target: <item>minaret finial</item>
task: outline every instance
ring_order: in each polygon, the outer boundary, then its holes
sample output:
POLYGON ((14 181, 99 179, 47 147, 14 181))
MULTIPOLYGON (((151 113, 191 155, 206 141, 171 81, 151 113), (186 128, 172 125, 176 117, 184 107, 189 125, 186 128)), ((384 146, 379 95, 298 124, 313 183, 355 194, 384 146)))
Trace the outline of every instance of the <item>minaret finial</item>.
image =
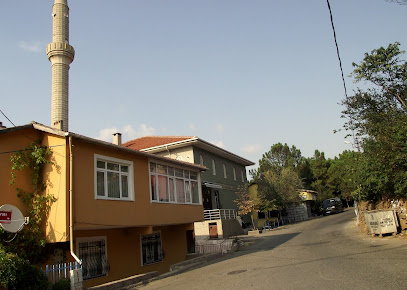
POLYGON ((67 0, 55 0, 53 7, 52 18, 53 16, 53 32, 52 43, 48 44, 46 51, 48 58, 52 64, 52 93, 51 116, 51 127, 60 129, 64 131, 68 131, 68 102, 69 80, 69 69, 75 54, 74 48, 69 43, 69 10, 67 0))

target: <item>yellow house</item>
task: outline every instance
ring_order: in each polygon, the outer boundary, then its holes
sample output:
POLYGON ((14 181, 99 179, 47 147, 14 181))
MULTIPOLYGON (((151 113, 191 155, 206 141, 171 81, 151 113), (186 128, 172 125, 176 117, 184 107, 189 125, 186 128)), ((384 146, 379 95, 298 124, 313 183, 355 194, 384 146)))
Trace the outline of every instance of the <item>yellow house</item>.
POLYGON ((46 237, 51 254, 47 263, 74 261, 76 256, 83 261, 84 286, 89 287, 142 273, 157 271, 161 273, 168 271, 170 266, 185 259, 189 247, 193 245, 193 226, 194 222, 203 220, 203 212, 201 186, 201 171, 206 169, 198 165, 179 161, 142 152, 77 134, 55 129, 33 122, 27 125, 0 130, 0 204, 10 204, 16 206, 24 213, 24 205, 16 195, 16 187, 29 188, 31 178, 28 170, 17 173, 16 185, 9 186, 11 168, 10 157, 13 152, 24 149, 35 140, 41 140, 42 144, 51 148, 53 164, 45 167, 44 178, 48 185, 46 191, 57 199, 52 205, 46 224, 46 237))
MULTIPOLYGON (((286 221, 293 222, 298 221, 305 220, 312 216, 311 210, 313 203, 315 203, 318 193, 315 191, 302 189, 297 191, 302 202, 299 204, 290 206, 285 208, 286 221)), ((251 214, 254 222, 257 228, 262 228, 269 225, 273 227, 275 226, 279 226, 284 223, 283 217, 276 217, 270 216, 270 213, 263 213, 259 218, 259 212, 254 210, 251 214)), ((248 190, 251 198, 256 199, 258 196, 258 183, 250 183, 248 190)))

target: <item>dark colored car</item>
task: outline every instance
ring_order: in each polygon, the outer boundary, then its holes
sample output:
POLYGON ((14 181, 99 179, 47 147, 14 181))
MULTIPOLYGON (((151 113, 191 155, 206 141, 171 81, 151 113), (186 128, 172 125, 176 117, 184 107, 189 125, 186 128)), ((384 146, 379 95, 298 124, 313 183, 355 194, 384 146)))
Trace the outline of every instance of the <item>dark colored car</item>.
POLYGON ((324 215, 328 214, 332 214, 342 212, 344 211, 344 208, 342 202, 339 198, 332 198, 330 199, 324 200, 322 204, 321 210, 323 214, 324 215))

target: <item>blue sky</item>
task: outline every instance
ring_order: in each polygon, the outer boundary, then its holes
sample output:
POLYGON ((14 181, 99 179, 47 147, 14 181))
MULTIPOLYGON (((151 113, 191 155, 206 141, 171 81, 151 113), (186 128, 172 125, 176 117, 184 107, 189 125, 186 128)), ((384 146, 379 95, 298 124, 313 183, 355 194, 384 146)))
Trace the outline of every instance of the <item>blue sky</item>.
MULTIPOLYGON (((294 145, 307 157, 312 156, 315 149, 325 152, 326 156, 332 158, 351 146, 344 143, 344 133, 332 133, 343 125, 339 102, 345 97, 326 0, 299 1, 248 0, 70 0, 70 42, 77 52, 70 70, 70 98, 69 131, 109 141, 113 132, 123 132, 123 141, 146 135, 170 135, 197 136, 257 163, 261 156, 274 144, 279 142, 294 145)), ((52 0, 0 1, 1 66, 0 109, 17 125, 26 124, 33 120, 50 126, 51 86, 51 66, 45 54, 45 46, 52 41, 52 0)), ((365 52, 399 41, 402 49, 407 49, 407 7, 380 0, 330 0, 349 95, 356 86, 348 76, 352 70, 352 62, 360 62, 365 52)), ((0 114, 0 120, 8 127, 13 126, 0 114)))

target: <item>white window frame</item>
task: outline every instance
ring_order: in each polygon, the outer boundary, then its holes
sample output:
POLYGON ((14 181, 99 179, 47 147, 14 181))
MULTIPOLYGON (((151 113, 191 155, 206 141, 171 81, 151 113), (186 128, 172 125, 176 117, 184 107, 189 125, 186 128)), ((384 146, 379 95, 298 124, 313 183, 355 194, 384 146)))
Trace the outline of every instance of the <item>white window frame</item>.
POLYGON ((172 164, 155 160, 151 159, 153 160, 149 160, 149 167, 148 165, 149 177, 150 202, 155 203, 185 204, 192 205, 202 205, 202 197, 201 176, 200 172, 196 170, 187 169, 180 167, 175 166, 172 164), (175 200, 171 200, 171 197, 169 196, 168 197, 168 201, 159 200, 159 190, 157 190, 158 186, 158 176, 165 176, 167 179, 167 185, 168 195, 170 195, 170 179, 173 180, 174 188, 173 186, 175 200), (155 163, 157 167, 157 165, 161 165, 173 168, 175 173, 176 169, 183 171, 183 177, 179 177, 174 175, 168 175, 168 168, 167 170, 167 174, 158 173, 158 172, 153 173, 151 170, 151 163, 155 163), (177 185, 176 179, 182 179, 184 188, 185 200, 184 202, 178 202, 177 185), (198 202, 193 202, 192 190, 191 182, 196 182, 198 193, 198 202), (155 190, 156 199, 153 199, 151 180, 151 176, 155 176, 156 181, 156 185, 155 190), (196 173, 197 179, 190 178, 190 172, 196 173), (189 177, 184 177, 187 171, 189 177), (187 199, 187 194, 189 194, 189 202, 187 199))
POLYGON ((243 175, 243 170, 241 170, 241 174, 242 182, 245 182, 244 173, 243 175))
POLYGON ((227 179, 227 176, 226 165, 227 164, 223 163, 223 169, 224 175, 224 179, 227 179))
MULTIPOLYGON (((92 237, 80 237, 76 238, 76 253, 78 253, 78 255, 80 255, 80 243, 91 242, 104 241, 105 250, 104 248, 105 257, 104 258, 106 259, 107 265, 108 270, 107 270, 106 274, 88 278, 84 280, 96 279, 94 278, 96 278, 108 276, 109 270, 107 247, 107 237, 105 236, 96 236, 92 237)), ((83 260, 83 258, 79 256, 79 257, 79 258, 83 260)), ((82 264, 83 267, 87 265, 82 264)))
POLYGON ((236 180, 236 170, 234 166, 233 167, 233 175, 235 182, 236 180))
POLYGON ((162 235, 161 231, 154 231, 150 234, 141 234, 140 237, 140 254, 141 266, 147 266, 152 265, 163 262, 164 260, 164 256, 163 245, 162 240, 163 242, 162 235), (162 255, 162 259, 160 261, 156 261, 148 264, 143 264, 143 245, 142 240, 143 236, 147 236, 155 234, 157 234, 157 232, 160 236, 161 249, 163 253, 162 255))
MULTIPOLYGON (((95 199, 112 200, 130 201, 134 201, 134 181, 133 166, 133 162, 126 160, 101 155, 97 154, 94 154, 94 189, 95 199), (99 161, 113 163, 121 165, 128 166, 129 169, 127 173, 123 172, 117 172, 120 174, 120 178, 123 175, 127 176, 128 184, 128 197, 118 197, 120 198, 109 197, 107 191, 107 177, 105 177, 105 181, 104 185, 105 191, 105 196, 98 195, 97 188, 97 173, 98 171, 107 173, 110 170, 97 168, 97 162, 99 161)), ((120 183, 120 195, 122 195, 121 181, 120 183)))
POLYGON ((212 159, 212 173, 215 177, 216 175, 216 163, 214 159, 212 159))

